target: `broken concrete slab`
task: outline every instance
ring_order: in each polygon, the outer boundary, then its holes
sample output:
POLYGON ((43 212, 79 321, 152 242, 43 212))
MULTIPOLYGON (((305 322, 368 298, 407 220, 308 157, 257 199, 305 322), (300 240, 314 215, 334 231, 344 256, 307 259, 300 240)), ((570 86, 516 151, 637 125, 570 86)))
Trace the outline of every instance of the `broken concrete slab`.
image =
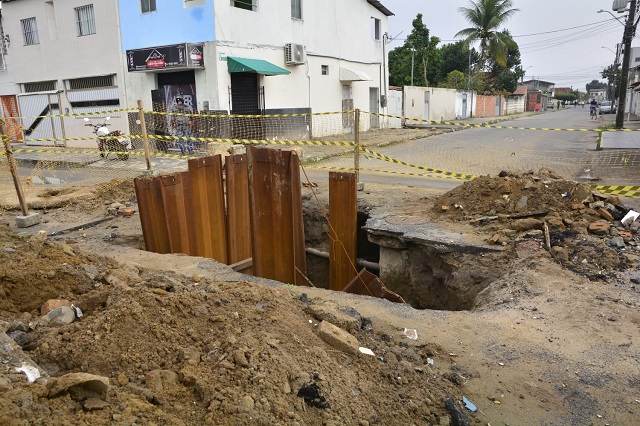
POLYGON ((341 351, 352 354, 357 354, 359 351, 359 343, 356 337, 355 337, 344 330, 326 321, 322 321, 319 325, 317 331, 318 335, 329 345, 341 351))
POLYGON ((50 399, 66 392, 70 393, 74 400, 84 400, 88 398, 95 397, 105 399, 110 385, 109 378, 101 376, 85 373, 70 373, 60 377, 52 378, 47 385, 49 391, 48 395, 50 399))

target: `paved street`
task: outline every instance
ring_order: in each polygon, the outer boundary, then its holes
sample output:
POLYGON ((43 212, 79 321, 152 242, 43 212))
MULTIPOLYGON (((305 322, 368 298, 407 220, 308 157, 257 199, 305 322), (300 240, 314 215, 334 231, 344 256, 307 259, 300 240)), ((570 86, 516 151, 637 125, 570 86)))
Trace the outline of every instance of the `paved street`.
MULTIPOLYGON (((372 148, 377 152, 401 161, 425 167, 460 173, 477 175, 496 174, 503 170, 522 172, 548 167, 567 179, 598 183, 604 185, 626 185, 640 183, 640 151, 631 149, 597 150, 598 132, 474 128, 384 147, 372 148)), ((576 129, 595 128, 615 121, 614 115, 604 115, 597 120, 590 120, 588 110, 579 107, 563 109, 505 122, 498 125, 523 127, 576 129)), ((378 160, 369 156, 360 162, 363 169, 381 169, 402 173, 425 173, 421 170, 378 160)), ((323 162, 321 166, 348 167, 354 163, 351 157, 343 157, 323 162)), ((380 181, 379 174, 363 171, 361 175, 361 181, 380 181)), ((417 185, 427 184, 424 178, 403 177, 402 181, 410 181, 417 185)), ((396 181, 399 175, 391 174, 384 181, 396 181)), ((456 186, 455 181, 442 186, 456 186)))

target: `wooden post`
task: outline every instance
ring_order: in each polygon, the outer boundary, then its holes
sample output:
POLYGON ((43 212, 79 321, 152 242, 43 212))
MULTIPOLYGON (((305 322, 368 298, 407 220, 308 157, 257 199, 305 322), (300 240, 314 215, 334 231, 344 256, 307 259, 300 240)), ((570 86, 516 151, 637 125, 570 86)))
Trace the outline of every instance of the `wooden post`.
POLYGON ((356 185, 359 181, 359 176, 360 154, 360 109, 355 109, 355 137, 354 160, 354 168, 356 179, 356 185))
POLYGON ((58 108, 60 112, 60 121, 63 140, 63 145, 66 149, 67 148, 66 129, 65 130, 64 119, 64 115, 62 111, 62 107, 60 91, 57 92, 58 104, 58 108))
POLYGON ((141 129, 142 136, 146 162, 147 167, 147 171, 152 172, 152 167, 150 157, 149 143, 147 134, 146 125, 142 103, 142 99, 137 101, 138 107, 138 112, 141 129))
POLYGON ((2 138, 9 167, 11 173, 23 216, 27 216, 29 213, 28 208, 21 185, 17 171, 15 162, 11 148, 8 135, 6 133, 6 126, 4 118, 0 118, 0 134, 2 138))

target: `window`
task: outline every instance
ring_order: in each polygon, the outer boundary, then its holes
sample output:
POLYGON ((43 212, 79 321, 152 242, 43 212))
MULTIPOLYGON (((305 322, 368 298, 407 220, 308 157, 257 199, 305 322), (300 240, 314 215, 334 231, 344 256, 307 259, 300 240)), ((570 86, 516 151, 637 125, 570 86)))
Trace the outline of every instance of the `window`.
POLYGON ((85 89, 96 88, 115 87, 115 75, 104 75, 106 76, 89 77, 73 79, 66 80, 67 89, 72 90, 80 90, 85 89))
POLYGON ((321 65, 321 74, 324 75, 329 75, 329 66, 327 65, 321 65))
POLYGON ((24 41, 24 45, 35 45, 39 44, 39 40, 36 20, 35 16, 31 18, 21 20, 22 29, 24 41))
POLYGON ((302 19, 302 0, 291 0, 291 17, 297 19, 302 19))
POLYGON ((257 4, 258 0, 231 0, 231 5, 237 8, 253 11, 257 10, 257 4))
POLYGON ((156 0, 141 0, 141 12, 143 13, 147 13, 156 11, 156 0))
POLYGON ((96 33, 94 15, 93 4, 87 5, 75 8, 77 25, 78 32, 78 36, 84 36, 94 34, 96 33))
POLYGON ((24 83, 23 89, 25 93, 29 93, 47 91, 52 91, 56 89, 56 83, 55 79, 50 81, 42 81, 38 82, 24 83))
POLYGON ((379 19, 372 17, 372 37, 376 40, 380 40, 381 32, 381 23, 380 19, 379 19))

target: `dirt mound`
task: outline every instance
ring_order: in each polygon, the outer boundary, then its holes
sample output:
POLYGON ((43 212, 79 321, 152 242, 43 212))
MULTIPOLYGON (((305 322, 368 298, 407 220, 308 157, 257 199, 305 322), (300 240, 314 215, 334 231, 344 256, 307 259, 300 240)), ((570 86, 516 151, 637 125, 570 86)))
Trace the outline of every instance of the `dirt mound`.
POLYGON ((64 245, 47 242, 43 233, 27 238, 2 227, 0 233, 1 292, 0 317, 7 321, 3 326, 10 334, 18 332, 25 353, 49 375, 66 381, 68 373, 90 373, 110 383, 107 393, 98 397, 77 391, 79 385, 54 394, 41 378, 36 383, 28 384, 25 376, 6 365, 0 378, 0 423, 5 424, 133 424, 432 424, 448 413, 444 403, 447 393, 462 398, 457 388, 466 379, 445 365, 454 366, 445 352, 432 345, 411 345, 398 329, 382 333, 355 309, 316 302, 292 287, 274 289, 241 282, 216 282, 201 276, 186 277, 168 273, 120 265, 64 245), (375 351, 375 356, 346 353, 324 342, 316 333, 321 319, 330 319, 358 338, 359 344, 375 351), (84 315, 69 325, 44 324, 39 318, 41 305, 51 298, 66 299, 82 309, 84 315), (446 369, 444 375, 431 370, 433 360, 446 369))
POLYGON ((454 222, 464 221, 476 226, 477 232, 487 234, 486 242, 511 247, 515 256, 522 258, 533 252, 548 252, 558 262, 569 269, 592 280, 614 279, 616 271, 625 271, 631 268, 634 262, 630 257, 640 254, 638 247, 638 223, 628 222, 624 224, 620 221, 633 207, 622 203, 619 197, 601 194, 593 190, 587 185, 564 180, 548 168, 519 175, 502 172, 499 177, 481 176, 458 187, 434 199, 432 214, 439 220, 454 222))

